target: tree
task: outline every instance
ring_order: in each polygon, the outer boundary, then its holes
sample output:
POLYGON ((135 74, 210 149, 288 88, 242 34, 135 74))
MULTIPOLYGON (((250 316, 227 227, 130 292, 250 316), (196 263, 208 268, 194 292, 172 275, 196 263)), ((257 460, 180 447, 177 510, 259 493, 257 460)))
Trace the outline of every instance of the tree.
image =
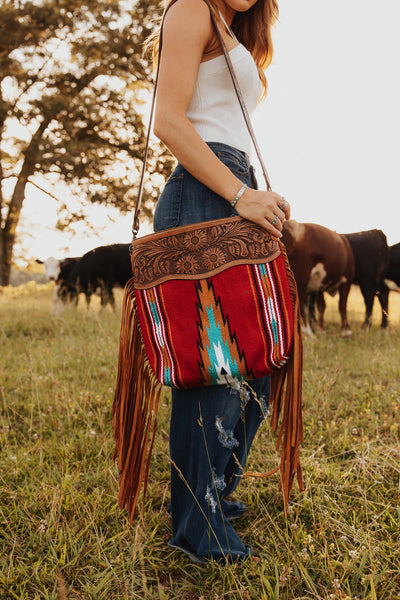
MULTIPOLYGON (((3 0, 0 10, 0 285, 8 285, 17 227, 29 179, 38 174, 63 180, 85 200, 110 203, 125 211, 132 208, 134 197, 133 181, 137 178, 144 147, 145 132, 141 116, 138 112, 151 78, 152 67, 142 55, 142 43, 155 26, 155 16, 161 12, 161 0, 140 0, 127 2, 120 0, 3 0), (10 192, 7 181, 16 181, 10 192)), ((158 148, 151 153, 150 171, 169 173, 173 161, 165 149, 158 148)), ((144 194, 144 206, 149 207, 157 191, 149 187, 144 194)))

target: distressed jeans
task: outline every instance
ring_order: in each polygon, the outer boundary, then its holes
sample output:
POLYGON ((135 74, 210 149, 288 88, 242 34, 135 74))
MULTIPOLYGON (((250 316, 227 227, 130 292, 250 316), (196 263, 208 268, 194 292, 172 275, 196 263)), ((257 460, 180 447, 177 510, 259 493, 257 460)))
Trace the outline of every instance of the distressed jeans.
MULTIPOLYGON (((208 558, 236 560, 245 558, 252 554, 251 547, 244 544, 232 527, 231 520, 245 511, 246 507, 240 502, 231 502, 226 498, 237 488, 255 435, 268 410, 269 390, 269 376, 249 382, 238 389, 222 385, 191 389, 173 389, 170 432, 171 480, 171 501, 170 506, 173 536, 170 545, 187 553, 193 560, 200 561, 208 558)), ((178 164, 165 186, 157 204, 154 217, 154 227, 155 231, 192 223, 238 215, 228 202, 203 185, 178 164)), ((220 143, 208 143, 212 150, 230 169, 239 179, 250 187, 257 187, 254 175, 247 156, 238 150, 220 143)))

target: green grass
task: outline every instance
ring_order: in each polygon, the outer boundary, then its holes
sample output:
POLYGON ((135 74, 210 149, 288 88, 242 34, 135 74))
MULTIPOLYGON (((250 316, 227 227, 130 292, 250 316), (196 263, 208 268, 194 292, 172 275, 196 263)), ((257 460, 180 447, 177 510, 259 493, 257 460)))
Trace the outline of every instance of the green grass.
MULTIPOLYGON (((113 436, 110 422, 119 333, 119 314, 107 309, 102 314, 95 302, 89 314, 82 306, 56 317, 50 315, 51 287, 29 286, 0 294, 0 473, 0 599, 94 599, 98 600, 209 599, 365 599, 400 600, 400 461, 399 457, 400 325, 400 296, 391 295, 391 328, 381 332, 377 309, 371 330, 361 330, 363 307, 358 291, 352 292, 349 306, 353 337, 344 340, 339 336, 336 300, 328 302, 327 332, 305 340, 304 398, 305 441, 301 452, 306 491, 293 490, 287 520, 277 499, 278 477, 244 479, 236 496, 250 505, 249 515, 234 524, 242 538, 253 546, 260 562, 230 567, 211 562, 205 566, 196 566, 166 544, 171 534, 167 509, 169 492, 168 429, 169 400, 167 392, 163 399, 144 513, 132 526, 116 503, 118 485, 113 456, 113 436)), ((269 427, 264 425, 254 445, 248 471, 267 471, 278 462, 269 427)))

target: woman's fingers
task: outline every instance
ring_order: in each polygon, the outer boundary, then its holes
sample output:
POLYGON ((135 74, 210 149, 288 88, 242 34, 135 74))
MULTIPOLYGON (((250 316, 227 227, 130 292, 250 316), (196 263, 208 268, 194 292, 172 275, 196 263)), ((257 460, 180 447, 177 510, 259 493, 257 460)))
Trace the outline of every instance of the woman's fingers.
POLYGON ((283 224, 286 219, 290 218, 290 206, 285 198, 273 192, 268 192, 249 189, 247 189, 236 206, 238 213, 245 218, 254 222, 262 226, 275 238, 280 238, 282 235, 283 224))
POLYGON ((289 220, 290 218, 290 205, 288 201, 287 201, 285 197, 281 196, 278 204, 280 209, 284 212, 286 220, 289 220))
POLYGON ((277 225, 279 229, 286 217, 285 213, 281 210, 275 207, 271 209, 272 213, 272 217, 269 218, 270 221, 272 225, 277 225))
POLYGON ((280 226, 277 222, 277 224, 273 224, 268 220, 266 218, 264 225, 261 223, 263 226, 270 234, 273 237, 279 238, 282 237, 281 228, 282 230, 282 225, 280 221, 279 220, 280 226))

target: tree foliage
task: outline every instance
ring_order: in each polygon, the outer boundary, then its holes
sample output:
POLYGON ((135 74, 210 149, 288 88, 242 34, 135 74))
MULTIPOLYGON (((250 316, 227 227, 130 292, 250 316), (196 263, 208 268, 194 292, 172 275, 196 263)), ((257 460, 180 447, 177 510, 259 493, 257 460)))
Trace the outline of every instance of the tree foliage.
MULTIPOLYGON (((162 0, 3 0, 0 10, 0 286, 8 283, 13 247, 28 180, 36 174, 63 180, 81 197, 89 201, 110 203, 124 211, 132 208, 134 197, 134 183, 137 178, 144 147, 145 133, 140 109, 152 75, 152 66, 142 55, 143 41, 152 30, 161 11, 162 0), (7 195, 5 184, 6 180, 16 182, 7 195)), ((168 173, 171 167, 171 156, 160 148, 155 148, 150 157, 150 171, 168 173)), ((157 191, 148 187, 143 198, 148 208, 157 191)))

